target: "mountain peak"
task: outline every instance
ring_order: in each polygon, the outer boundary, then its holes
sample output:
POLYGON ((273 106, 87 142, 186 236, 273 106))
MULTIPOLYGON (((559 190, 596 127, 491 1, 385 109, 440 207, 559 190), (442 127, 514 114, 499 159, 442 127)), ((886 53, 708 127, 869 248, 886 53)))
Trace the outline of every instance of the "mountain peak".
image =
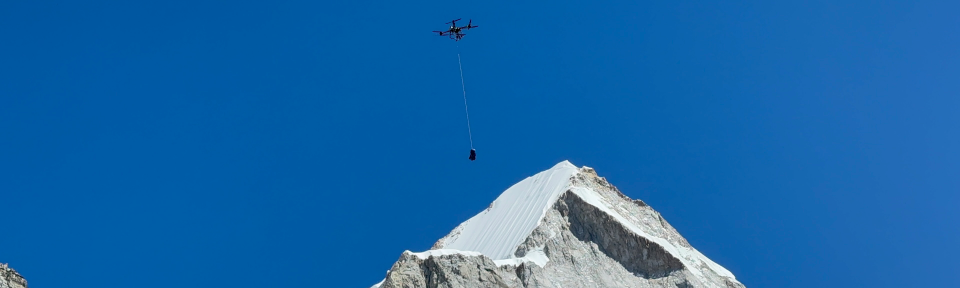
POLYGON ((728 270, 712 261, 692 247, 661 215, 642 201, 629 198, 589 167, 578 168, 567 160, 509 187, 486 209, 461 224, 435 244, 429 251, 418 253, 406 251, 388 272, 386 279, 374 287, 691 287, 715 287, 744 288, 728 270))

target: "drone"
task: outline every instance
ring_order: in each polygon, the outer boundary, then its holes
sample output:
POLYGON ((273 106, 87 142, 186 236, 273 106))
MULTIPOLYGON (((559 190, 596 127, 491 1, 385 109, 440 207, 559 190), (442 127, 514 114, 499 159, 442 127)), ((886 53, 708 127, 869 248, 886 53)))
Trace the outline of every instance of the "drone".
POLYGON ((451 39, 458 41, 462 39, 466 35, 460 32, 465 29, 468 30, 479 26, 472 26, 472 19, 468 21, 468 25, 465 26, 457 27, 456 22, 462 19, 462 18, 445 23, 451 25, 447 31, 432 31, 439 34, 439 36, 447 36, 451 39))

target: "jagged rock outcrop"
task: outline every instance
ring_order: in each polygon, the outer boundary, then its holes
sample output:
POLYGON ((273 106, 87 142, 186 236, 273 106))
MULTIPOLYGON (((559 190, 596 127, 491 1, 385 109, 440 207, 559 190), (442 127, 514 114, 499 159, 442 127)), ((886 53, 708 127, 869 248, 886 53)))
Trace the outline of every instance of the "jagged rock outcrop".
POLYGON ((475 256, 459 254, 433 255, 423 258, 412 253, 405 252, 391 269, 391 276, 386 279, 381 287, 493 287, 515 287, 517 281, 508 273, 504 273, 490 258, 480 255, 475 256), (505 280, 503 276, 509 276, 505 280))
POLYGON ((737 288, 743 287, 730 272, 698 252, 657 212, 641 201, 628 198, 589 167, 578 168, 565 161, 548 170, 522 181, 506 191, 487 209, 459 226, 435 244, 431 250, 419 253, 405 252, 389 271, 384 281, 374 286, 379 288, 448 287, 710 287, 737 288))
POLYGON ((0 288, 26 288, 27 284, 26 280, 18 273, 13 269, 9 268, 8 264, 0 263, 0 288))

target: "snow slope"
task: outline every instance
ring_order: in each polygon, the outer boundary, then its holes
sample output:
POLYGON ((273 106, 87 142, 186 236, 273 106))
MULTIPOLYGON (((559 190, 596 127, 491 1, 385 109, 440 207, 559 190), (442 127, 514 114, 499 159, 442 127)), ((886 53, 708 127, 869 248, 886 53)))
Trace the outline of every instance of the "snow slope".
POLYGON ((546 212, 560 196, 564 192, 570 188, 570 178, 578 172, 578 168, 568 161, 563 161, 550 169, 527 178, 511 187, 504 192, 484 211, 468 220, 455 229, 450 235, 439 241, 440 248, 464 251, 476 251, 494 260, 502 260, 514 258, 514 251, 538 225, 546 212))
MULTIPOLYGON (((433 250, 417 253, 405 251, 422 260, 454 254, 469 256, 487 256, 498 266, 517 266, 526 262, 532 262, 543 268, 551 261, 542 247, 526 250, 523 258, 513 255, 519 248, 543 222, 545 217, 564 193, 569 192, 575 194, 588 205, 593 206, 611 217, 625 229, 662 247, 664 251, 679 260, 685 268, 697 278, 703 280, 706 287, 728 287, 716 277, 724 277, 736 282, 734 275, 726 269, 714 262, 692 247, 671 227, 662 220, 643 219, 644 212, 638 212, 640 207, 588 167, 579 168, 564 160, 549 169, 527 178, 507 189, 486 209, 463 223, 435 244, 433 250)), ((655 215, 660 216, 651 208, 646 208, 655 215)), ((383 282, 373 286, 379 287, 383 282)))

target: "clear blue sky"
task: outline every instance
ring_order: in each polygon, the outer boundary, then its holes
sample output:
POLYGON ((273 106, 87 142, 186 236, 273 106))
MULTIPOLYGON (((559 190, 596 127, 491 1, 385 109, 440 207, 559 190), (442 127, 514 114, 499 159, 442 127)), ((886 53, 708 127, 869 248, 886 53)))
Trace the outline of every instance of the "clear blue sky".
POLYGON ((749 287, 958 287, 960 248, 960 35, 960 1, 714 1, 710 2, 564 1, 428 1, 7 1, 0 5, 0 196, 0 262, 9 262, 36 287, 366 287, 379 281, 403 250, 425 250, 462 221, 482 210, 507 186, 564 160, 593 167, 631 197, 643 199, 662 213, 696 248, 730 270, 749 287), (430 33, 459 16, 481 25, 460 42, 478 161, 470 162, 454 42, 430 33))

